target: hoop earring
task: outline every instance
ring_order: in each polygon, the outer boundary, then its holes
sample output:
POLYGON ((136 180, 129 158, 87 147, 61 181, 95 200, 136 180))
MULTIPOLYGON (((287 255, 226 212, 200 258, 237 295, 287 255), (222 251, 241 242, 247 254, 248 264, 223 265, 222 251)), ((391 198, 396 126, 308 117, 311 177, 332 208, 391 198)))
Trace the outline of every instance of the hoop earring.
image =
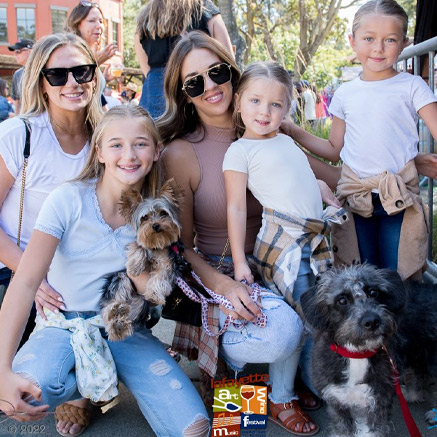
POLYGON ((48 99, 48 94, 47 93, 43 93, 43 98, 47 103, 48 99))
POLYGON ((184 111, 183 109, 184 116, 187 120, 188 119, 190 115, 191 117, 195 115, 195 109, 194 104, 190 102, 191 103, 186 103, 184 106, 184 111), (187 114, 187 107, 190 107, 189 111, 192 113, 187 114))

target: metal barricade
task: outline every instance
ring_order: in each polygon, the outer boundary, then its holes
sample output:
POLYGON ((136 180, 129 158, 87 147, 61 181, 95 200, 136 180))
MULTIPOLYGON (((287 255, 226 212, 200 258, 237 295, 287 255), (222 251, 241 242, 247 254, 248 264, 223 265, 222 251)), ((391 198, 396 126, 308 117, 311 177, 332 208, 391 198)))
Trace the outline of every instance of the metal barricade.
MULTIPOLYGON (((428 74, 430 88, 435 92, 434 59, 437 48, 437 36, 418 44, 405 48, 399 57, 397 63, 397 69, 405 72, 408 71, 408 60, 412 58, 412 65, 414 74, 419 76, 419 57, 428 54, 429 65, 428 74)), ((426 181, 428 185, 427 196, 427 201, 429 208, 430 233, 428 243, 428 269, 424 276, 425 280, 437 283, 437 265, 432 261, 433 257, 432 249, 433 235, 433 179, 429 178, 423 178, 421 182, 422 187, 426 181)), ((419 151, 424 152, 434 153, 434 140, 431 134, 424 124, 419 122, 418 126, 420 139, 419 144, 419 151)))

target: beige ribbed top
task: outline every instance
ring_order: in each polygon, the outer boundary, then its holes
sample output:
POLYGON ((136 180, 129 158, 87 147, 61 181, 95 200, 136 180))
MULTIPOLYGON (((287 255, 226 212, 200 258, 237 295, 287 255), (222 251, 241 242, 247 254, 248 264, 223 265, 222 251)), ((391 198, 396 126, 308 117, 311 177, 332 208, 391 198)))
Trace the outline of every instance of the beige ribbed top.
MULTIPOLYGON (((204 254, 218 255, 222 254, 228 235, 227 228, 225 187, 222 166, 225 153, 230 145, 235 139, 235 129, 222 129, 210 126, 204 125, 204 129, 191 135, 187 139, 191 144, 197 157, 200 168, 200 180, 198 188, 194 195, 194 229, 196 233, 195 244, 204 254)), ((247 213, 246 254, 252 254, 256 237, 261 225, 262 207, 249 191, 247 191, 247 213)), ((227 254, 230 255, 230 249, 227 254)))

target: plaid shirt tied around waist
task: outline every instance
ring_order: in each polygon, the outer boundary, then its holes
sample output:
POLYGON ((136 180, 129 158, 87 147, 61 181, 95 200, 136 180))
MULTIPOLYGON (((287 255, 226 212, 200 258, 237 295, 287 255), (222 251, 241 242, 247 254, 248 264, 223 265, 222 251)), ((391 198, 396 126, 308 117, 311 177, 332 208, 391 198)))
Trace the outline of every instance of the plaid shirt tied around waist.
POLYGON ((323 213, 322 219, 302 218, 286 214, 270 209, 265 208, 263 212, 263 226, 258 234, 254 250, 254 255, 260 273, 266 286, 275 293, 283 296, 290 305, 294 304, 292 296, 294 286, 299 270, 301 259, 302 248, 309 242, 311 251, 310 264, 314 274, 323 273, 333 264, 333 255, 327 239, 330 231, 330 223, 342 224, 349 219, 345 210, 329 206, 323 213), (302 235, 296 238, 287 232, 287 227, 301 231, 302 235))

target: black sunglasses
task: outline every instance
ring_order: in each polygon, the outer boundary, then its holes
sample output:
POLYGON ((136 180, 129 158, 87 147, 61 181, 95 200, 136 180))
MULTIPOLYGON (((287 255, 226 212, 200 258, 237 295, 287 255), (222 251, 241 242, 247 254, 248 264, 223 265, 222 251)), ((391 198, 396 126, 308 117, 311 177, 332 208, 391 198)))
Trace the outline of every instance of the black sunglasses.
POLYGON ((210 68, 205 71, 187 79, 183 84, 182 89, 189 97, 194 98, 201 96, 205 93, 205 81, 204 76, 207 75, 212 81, 218 85, 222 85, 230 81, 232 77, 232 73, 230 64, 225 63, 221 63, 210 68))
POLYGON ((68 68, 46 68, 41 70, 42 73, 51 86, 64 86, 67 82, 70 71, 78 84, 88 83, 92 81, 94 77, 96 68, 96 64, 87 64, 85 65, 79 65, 74 67, 68 68))
POLYGON ((98 3, 94 2, 91 2, 83 0, 79 2, 81 3, 80 4, 85 7, 97 7, 99 6, 98 3))

